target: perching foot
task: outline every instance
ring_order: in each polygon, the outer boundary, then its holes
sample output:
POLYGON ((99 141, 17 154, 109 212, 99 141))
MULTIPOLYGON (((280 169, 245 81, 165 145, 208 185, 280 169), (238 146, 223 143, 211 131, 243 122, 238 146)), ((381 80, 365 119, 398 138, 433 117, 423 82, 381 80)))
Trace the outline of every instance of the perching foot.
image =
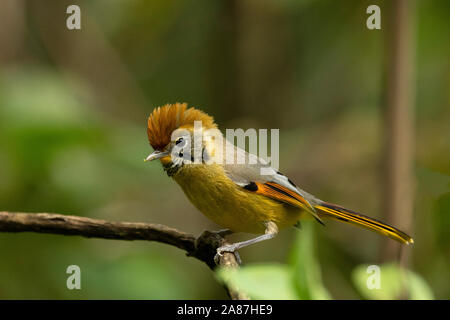
POLYGON ((218 266, 220 257, 222 256, 224 252, 228 252, 233 253, 235 257, 238 264, 240 265, 242 262, 239 254, 236 250, 237 248, 236 244, 230 244, 232 245, 227 245, 217 248, 217 252, 214 258, 215 263, 216 263, 218 266))

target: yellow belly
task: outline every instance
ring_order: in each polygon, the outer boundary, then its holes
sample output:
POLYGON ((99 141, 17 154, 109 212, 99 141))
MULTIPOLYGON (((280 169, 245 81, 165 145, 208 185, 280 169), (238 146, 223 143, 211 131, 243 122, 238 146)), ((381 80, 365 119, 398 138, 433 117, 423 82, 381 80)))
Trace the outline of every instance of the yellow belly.
POLYGON ((222 165, 214 164, 209 165, 203 164, 188 165, 183 166, 173 177, 183 190, 186 195, 196 208, 200 211, 207 217, 219 225, 236 232, 265 233, 265 221, 272 221, 276 223, 279 229, 294 225, 300 218, 302 214, 302 210, 255 193, 248 191, 237 185, 225 175, 222 165))

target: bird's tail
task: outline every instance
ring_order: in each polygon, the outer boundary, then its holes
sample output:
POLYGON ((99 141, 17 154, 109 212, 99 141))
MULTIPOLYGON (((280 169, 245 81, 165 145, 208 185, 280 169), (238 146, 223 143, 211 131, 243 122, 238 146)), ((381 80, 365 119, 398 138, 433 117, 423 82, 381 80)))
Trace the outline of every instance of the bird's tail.
POLYGON ((314 206, 319 213, 319 217, 329 218, 341 221, 371 230, 395 240, 400 242, 404 244, 412 244, 414 241, 410 236, 396 228, 374 219, 360 214, 348 209, 330 203, 322 202, 319 204, 314 206))

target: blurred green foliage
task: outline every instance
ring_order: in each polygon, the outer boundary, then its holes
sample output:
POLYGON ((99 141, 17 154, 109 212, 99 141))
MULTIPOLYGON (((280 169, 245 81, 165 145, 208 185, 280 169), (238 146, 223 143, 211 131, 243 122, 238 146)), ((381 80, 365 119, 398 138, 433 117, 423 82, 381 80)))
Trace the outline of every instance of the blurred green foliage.
POLYGON ((450 250, 450 235, 448 231, 450 228, 450 193, 445 193, 440 196, 435 203, 434 218, 434 227, 436 231, 436 243, 440 246, 446 251, 450 250))
POLYGON ((318 300, 331 299, 330 295, 325 288, 322 282, 320 266, 314 255, 313 226, 309 223, 303 223, 301 231, 297 233, 297 238, 291 251, 290 264, 270 264, 272 263, 246 265, 238 269, 228 269, 222 268, 217 271, 218 278, 226 284, 247 294, 252 298, 257 299, 287 299, 318 300))
MULTIPOLYGON (((254 264, 246 265, 238 269, 218 269, 217 278, 232 288, 242 291, 254 299, 280 299, 323 300, 332 298, 322 282, 320 265, 314 256, 313 231, 312 225, 307 222, 298 234, 297 239, 291 250, 291 258, 289 264, 254 264)), ((375 274, 369 269, 369 265, 360 265, 353 270, 352 275, 353 284, 359 293, 366 299, 382 299, 386 300, 407 298, 414 299, 434 299, 433 293, 424 279, 416 273, 392 263, 390 264, 376 265, 379 273, 375 274), (379 281, 378 287, 371 287, 369 282, 374 275, 379 281)))
MULTIPOLYGON (((302 188, 323 199, 381 218, 382 159, 383 59, 385 30, 371 32, 365 28, 366 6, 378 2, 384 15, 386 1, 350 1, 196 0, 153 0, 45 1, 13 0, 0 2, 0 24, 5 32, 0 32, 0 210, 72 214, 109 220, 163 223, 198 235, 205 229, 219 229, 194 208, 173 181, 167 178, 160 165, 141 161, 152 151, 146 139, 146 118, 153 108, 168 102, 185 101, 214 115, 221 128, 280 128, 280 169, 302 188), (66 6, 78 3, 82 11, 82 30, 72 32, 65 29, 66 6)), ((0 299, 68 298, 167 299, 227 298, 224 290, 207 267, 176 249, 157 243, 113 241, 35 234, 0 234, 0 299), (66 267, 73 264, 80 265, 82 274, 82 290, 66 289, 66 267)), ((444 0, 417 0, 416 92, 416 194, 413 231, 415 245, 407 250, 411 255, 409 270, 423 297, 431 297, 423 283, 428 283, 435 298, 450 298, 449 194, 450 190, 449 78, 447 33, 449 2, 444 0)), ((340 299, 379 298, 361 289, 355 279, 355 266, 381 263, 382 238, 369 232, 330 222, 313 232, 308 222, 301 230, 284 230, 276 239, 240 250, 246 266, 234 274, 218 274, 225 281, 239 281, 253 296, 261 298, 340 299)), ((398 292, 390 290, 384 297, 396 297, 398 292)), ((394 279, 399 271, 387 268, 394 279)), ((248 238, 252 235, 235 235, 233 239, 248 238)))
POLYGON ((368 283, 368 277, 372 275, 368 270, 369 265, 359 265, 354 271, 352 277, 355 285, 361 294, 367 299, 379 299, 388 300, 406 298, 421 300, 428 300, 433 299, 433 294, 427 283, 417 274, 409 270, 402 268, 395 264, 385 264, 380 267, 380 284, 379 288, 369 288, 368 283))
POLYGON ((218 279, 222 281, 233 289, 243 292, 253 299, 289 300, 297 298, 297 293, 293 284, 293 271, 287 266, 276 263, 267 263, 263 264, 255 264, 247 265, 239 269, 220 269, 217 273, 218 279))

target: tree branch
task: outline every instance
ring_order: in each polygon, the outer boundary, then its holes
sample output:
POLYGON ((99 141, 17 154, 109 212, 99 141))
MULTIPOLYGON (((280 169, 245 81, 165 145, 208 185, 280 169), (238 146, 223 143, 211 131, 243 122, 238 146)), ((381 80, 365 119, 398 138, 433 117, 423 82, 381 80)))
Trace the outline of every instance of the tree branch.
MULTIPOLYGON (((67 215, 44 213, 22 213, 0 212, 0 232, 30 232, 54 234, 78 236, 90 238, 96 238, 120 240, 140 240, 160 242, 174 246, 185 251, 188 256, 192 256, 205 263, 213 270, 216 266, 214 260, 214 256, 218 247, 226 244, 226 240, 218 234, 206 231, 197 239, 192 235, 164 225, 157 224, 122 222, 113 222, 83 217, 67 215)), ((233 268, 240 267, 233 253, 225 253, 220 257, 218 265, 222 267, 233 268)), ((249 299, 246 295, 230 288, 226 288, 229 295, 233 300, 238 299, 249 299)))

